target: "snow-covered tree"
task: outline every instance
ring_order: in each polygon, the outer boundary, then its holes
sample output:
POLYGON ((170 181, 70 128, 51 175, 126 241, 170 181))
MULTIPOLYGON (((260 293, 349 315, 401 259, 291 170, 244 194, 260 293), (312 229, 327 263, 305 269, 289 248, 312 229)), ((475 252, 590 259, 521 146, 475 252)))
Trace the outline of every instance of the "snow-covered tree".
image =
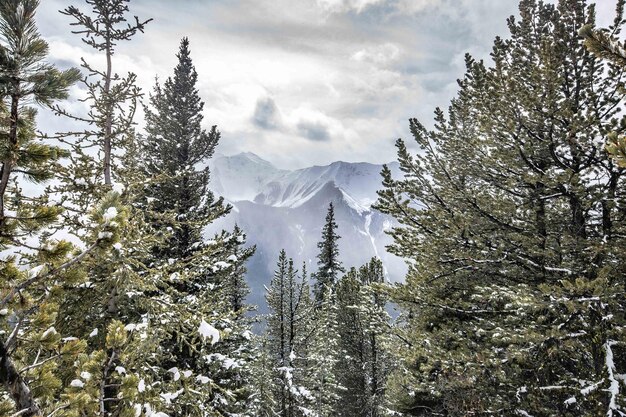
POLYGON ((169 77, 163 85, 156 83, 146 110, 146 134, 140 154, 139 168, 147 178, 142 203, 148 210, 148 218, 154 228, 164 232, 162 242, 154 244, 148 264, 159 272, 160 278, 152 298, 158 302, 150 312, 156 339, 160 341, 158 351, 150 363, 166 382, 168 409, 178 415, 193 416, 242 413, 247 409, 250 345, 249 324, 241 318, 248 308, 242 303, 246 288, 242 287, 245 262, 253 252, 243 248, 245 237, 238 228, 232 233, 223 232, 207 241, 203 235, 204 228, 213 220, 228 213, 231 209, 209 191, 209 170, 203 167, 212 155, 220 136, 215 126, 208 132, 201 127, 203 105, 196 87, 197 75, 191 59, 188 39, 184 38, 181 43, 173 77, 169 77))
POLYGON ((311 318, 313 311, 306 271, 303 268, 302 277, 298 278, 292 259, 288 259, 284 249, 279 255, 276 272, 267 290, 266 298, 270 312, 267 318, 267 327, 265 337, 271 365, 272 396, 266 400, 266 409, 272 409, 275 414, 285 417, 305 416, 307 408, 314 400, 308 387, 310 370, 309 349, 312 327, 311 318))
POLYGON ((395 239, 394 252, 411 260, 407 282, 392 290, 392 299, 405 309, 397 351, 403 363, 390 379, 390 393, 397 409, 411 415, 617 415, 624 412, 623 383, 616 375, 624 373, 623 310, 624 225, 622 218, 624 203, 623 171, 604 149, 607 132, 624 130, 617 120, 623 72, 613 65, 600 62, 584 46, 577 30, 594 21, 594 11, 584 0, 560 0, 556 5, 532 0, 520 1, 520 19, 509 18, 510 38, 496 39, 492 54, 493 66, 466 57, 467 72, 446 116, 442 110, 436 110, 434 131, 428 131, 416 120, 411 120, 410 129, 421 151, 412 155, 402 141, 398 142, 398 159, 406 178, 394 181, 388 168, 383 171, 385 189, 379 193, 378 209, 395 217, 402 225, 391 232, 395 239))
POLYGON ((8 0, 0 2, 0 58, 2 94, 1 112, 0 185, 0 249, 3 253, 0 274, 3 294, 0 303, 2 338, 0 342, 0 381, 2 385, 0 411, 2 415, 34 416, 76 412, 81 409, 81 399, 74 394, 79 384, 72 379, 72 373, 79 372, 87 343, 56 328, 64 313, 60 307, 71 288, 85 279, 84 266, 90 258, 108 251, 119 238, 119 228, 125 225, 125 214, 116 197, 106 198, 84 214, 91 226, 85 237, 85 246, 81 248, 53 237, 52 233, 60 224, 61 208, 51 200, 49 194, 22 188, 25 180, 42 184, 60 171, 59 157, 68 155, 62 148, 49 145, 37 137, 35 128, 36 110, 30 106, 34 103, 49 106, 68 97, 68 88, 80 79, 80 72, 75 69, 61 71, 45 62, 49 46, 40 36, 35 23, 35 12, 40 2, 34 0, 8 0))
POLYGON ((307 382, 313 401, 308 411, 310 415, 321 417, 337 416, 342 406, 339 394, 341 388, 337 377, 336 368, 339 360, 340 350, 338 326, 336 294, 334 288, 329 288, 326 293, 325 300, 320 304, 316 304, 312 333, 309 338, 308 351, 308 363, 307 382))
POLYGON ((384 347, 390 319, 385 310, 385 300, 374 285, 384 283, 384 274, 382 262, 375 258, 358 269, 352 268, 337 284, 337 313, 340 354, 336 368, 337 378, 341 386, 339 403, 343 405, 337 411, 340 416, 353 416, 374 417, 384 415, 384 391, 390 363, 384 347))

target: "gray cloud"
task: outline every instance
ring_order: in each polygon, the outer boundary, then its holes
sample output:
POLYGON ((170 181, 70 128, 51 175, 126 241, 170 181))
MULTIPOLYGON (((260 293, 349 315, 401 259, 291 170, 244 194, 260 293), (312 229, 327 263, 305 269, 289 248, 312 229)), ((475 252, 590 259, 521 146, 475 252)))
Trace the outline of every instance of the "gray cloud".
MULTIPOLYGON (((395 157, 394 138, 409 138, 407 118, 416 117, 431 128, 434 107, 446 108, 457 89, 455 81, 465 73, 463 57, 467 51, 478 59, 488 60, 495 35, 508 36, 506 19, 517 12, 518 0, 189 0, 177 2, 169 0, 131 0, 132 14, 155 20, 131 42, 120 44, 114 59, 117 72, 135 71, 143 91, 150 91, 156 75, 162 79, 171 74, 180 37, 189 36, 194 60, 199 76, 199 90, 205 102, 205 123, 218 125, 224 137, 220 146, 225 152, 252 151, 286 168, 328 163, 335 159, 387 162, 395 157)), ((90 52, 70 30, 69 20, 57 12, 71 3, 85 9, 84 0, 47 0, 41 3, 38 20, 42 34, 51 41, 54 60, 65 66, 90 52)), ((599 2, 599 15, 605 19, 613 14, 614 1, 599 2)))
POLYGON ((297 128, 301 135, 313 141, 326 141, 330 140, 330 133, 328 127, 320 122, 313 122, 303 121, 297 124, 297 128))
POLYGON ((252 119, 254 124, 258 127, 263 129, 270 130, 277 129, 279 126, 279 113, 275 101, 270 97, 258 99, 257 102, 252 119))

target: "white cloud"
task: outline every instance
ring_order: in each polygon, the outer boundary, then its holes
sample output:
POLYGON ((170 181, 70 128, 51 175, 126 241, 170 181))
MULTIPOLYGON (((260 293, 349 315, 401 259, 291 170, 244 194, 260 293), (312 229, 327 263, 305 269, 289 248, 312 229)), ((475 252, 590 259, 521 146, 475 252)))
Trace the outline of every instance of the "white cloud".
POLYGON ((397 10, 402 13, 412 14, 416 13, 421 12, 427 9, 437 7, 442 5, 443 0, 398 0, 395 5, 397 10))
MULTIPOLYGON (((395 157, 394 138, 409 136, 407 118, 416 116, 428 126, 435 106, 446 107, 457 88, 455 80, 464 74, 463 55, 468 51, 480 59, 488 58, 495 35, 507 35, 506 18, 517 11, 517 0, 251 0, 207 1, 133 0, 130 4, 132 14, 155 19, 133 41, 120 44, 115 57, 116 72, 137 72, 139 84, 146 93, 151 90, 156 75, 163 79, 171 74, 176 61, 175 55, 181 38, 189 35, 193 60, 199 75, 199 91, 205 103, 205 126, 216 124, 223 133, 219 151, 225 153, 252 151, 288 169, 339 160, 387 162, 395 157)), ((50 41, 53 59, 61 65, 78 65, 81 55, 101 63, 101 58, 80 41, 80 37, 70 34, 69 20, 56 12, 69 2, 80 5, 79 0, 47 0, 42 3, 38 17, 42 34, 50 41)), ((599 16, 612 16, 613 2, 601 2, 599 16)), ((59 129, 62 122, 59 118, 45 121, 53 129, 59 129)), ((74 97, 84 93, 78 88, 73 90, 74 97)), ((85 109, 74 103, 77 111, 85 109)))
POLYGON ((354 10, 359 13, 371 6, 382 4, 388 0, 317 0, 317 4, 323 9, 328 12, 334 13, 350 11, 354 10))
POLYGON ((334 13, 354 12, 361 13, 372 7, 383 6, 400 13, 411 14, 417 13, 427 9, 442 5, 443 0, 317 0, 317 5, 327 12, 334 13))
POLYGON ((401 50, 398 46, 392 43, 387 43, 362 49, 352 55, 352 59, 361 62, 367 62, 383 66, 395 61, 400 57, 401 50))

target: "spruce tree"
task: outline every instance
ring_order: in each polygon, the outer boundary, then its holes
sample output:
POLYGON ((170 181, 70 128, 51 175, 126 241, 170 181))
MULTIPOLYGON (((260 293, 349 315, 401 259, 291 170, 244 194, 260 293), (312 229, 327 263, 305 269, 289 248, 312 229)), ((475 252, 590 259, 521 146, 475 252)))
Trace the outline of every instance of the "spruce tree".
POLYGON ((242 248, 244 242, 246 237, 243 231, 236 225, 232 234, 237 244, 232 246, 232 253, 227 258, 236 263, 230 274, 222 284, 226 296, 229 300, 230 304, 230 309, 237 314, 239 318, 243 319, 251 307, 246 303, 246 299, 249 294, 250 290, 245 278, 247 271, 245 264, 254 253, 255 248, 242 248))
POLYGON ((209 167, 199 169, 198 164, 205 163, 212 156, 220 138, 220 134, 215 126, 208 132, 202 128, 203 117, 202 112, 204 106, 197 89, 197 74, 191 59, 188 38, 183 38, 177 55, 178 63, 174 70, 174 76, 167 78, 163 86, 157 82, 150 97, 150 105, 145 107, 146 119, 146 135, 142 152, 144 161, 143 168, 147 175, 158 180, 151 183, 146 194, 154 211, 161 213, 172 212, 176 218, 176 223, 162 225, 173 229, 173 235, 163 247, 159 248, 157 255, 176 259, 189 256, 201 240, 202 228, 213 220, 227 213, 229 207, 222 205, 222 198, 216 201, 208 188, 209 182, 209 167))
POLYGON ((320 417, 338 416, 343 405, 340 401, 339 393, 342 388, 338 380, 336 369, 340 356, 336 294, 333 287, 326 292, 325 300, 320 304, 315 303, 315 312, 312 325, 312 329, 308 347, 308 378, 309 395, 311 399, 310 404, 307 408, 308 415, 312 415, 320 417))
POLYGON ((321 305, 326 298, 326 293, 332 289, 336 282, 340 273, 346 272, 339 259, 338 240, 340 237, 335 230, 339 227, 335 221, 334 208, 332 201, 329 206, 322 232, 322 239, 317 245, 320 251, 318 255, 318 271, 314 276, 316 281, 314 289, 315 300, 317 305, 321 305))
POLYGON ((289 271, 290 263, 287 259, 286 253, 283 249, 279 255, 276 271, 268 289, 267 290, 266 299, 268 306, 272 312, 268 318, 268 336, 269 346, 273 359, 274 366, 272 370, 274 374, 271 380, 276 381, 273 385, 274 390, 275 414, 282 416, 288 416, 291 407, 288 388, 288 377, 290 370, 287 365, 290 353, 289 338, 289 330, 290 324, 288 320, 288 295, 286 290, 289 271))
POLYGON ((153 246, 151 256, 145 262, 158 272, 160 278, 152 297, 159 305, 149 313, 157 325, 153 327, 160 346, 152 365, 165 380, 170 394, 169 410, 179 415, 194 416, 241 413, 248 408, 251 346, 249 324, 243 317, 248 307, 242 303, 246 288, 240 287, 245 271, 243 264, 253 252, 243 248, 246 239, 238 228, 232 233, 223 232, 206 241, 202 231, 213 220, 228 213, 230 207, 215 199, 209 188, 209 168, 201 168, 212 155, 220 135, 215 126, 208 132, 201 127, 203 104, 196 87, 197 75, 191 59, 188 39, 184 38, 181 43, 174 75, 168 78, 163 85, 156 84, 146 109, 146 133, 141 150, 142 159, 138 165, 147 179, 141 204, 149 210, 149 219, 155 229, 163 231, 163 242, 153 246))
POLYGON ((409 124, 420 151, 412 156, 403 141, 398 142, 398 157, 405 179, 394 180, 389 169, 383 171, 385 188, 379 193, 378 209, 395 217, 402 225, 391 232, 395 240, 394 252, 411 260, 406 283, 392 290, 392 300, 404 307, 397 351, 403 366, 391 377, 389 386, 396 409, 410 415, 616 415, 624 410, 624 402, 616 375, 623 373, 623 297, 624 241, 622 235, 623 171, 604 149, 606 133, 623 130, 615 118, 621 98, 618 93, 623 81, 621 71, 612 65, 602 65, 584 46, 577 29, 594 21, 594 10, 582 0, 562 0, 556 5, 530 0, 520 1, 520 19, 509 18, 510 38, 495 40, 490 67, 467 56, 467 71, 446 116, 442 110, 435 111, 435 130, 429 131, 415 119, 409 124))

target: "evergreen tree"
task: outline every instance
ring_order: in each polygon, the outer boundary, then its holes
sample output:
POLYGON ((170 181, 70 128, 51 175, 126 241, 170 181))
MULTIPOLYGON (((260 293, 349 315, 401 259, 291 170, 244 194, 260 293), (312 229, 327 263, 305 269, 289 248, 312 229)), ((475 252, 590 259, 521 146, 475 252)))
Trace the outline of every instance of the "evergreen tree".
POLYGON ((353 268, 337 284, 337 311, 340 354, 336 369, 338 381, 341 386, 339 403, 344 405, 338 410, 338 415, 372 417, 384 415, 384 388, 389 364, 383 346, 389 318, 384 309, 386 303, 373 285, 384 283, 384 275, 382 262, 375 258, 357 270, 353 268))
POLYGON ((338 243, 337 242, 340 237, 335 231, 338 227, 335 221, 334 207, 331 201, 329 206, 322 233, 322 239, 317 245, 320 251, 318 255, 318 271, 314 276, 316 280, 314 291, 316 304, 321 305, 326 298, 326 294, 335 284, 338 278, 339 274, 345 272, 339 259, 338 243))
POLYGON ((272 380, 275 391, 273 395, 276 406, 275 415, 289 416, 291 405, 288 388, 288 377, 290 370, 287 365, 290 353, 289 338, 289 332, 290 324, 288 320, 288 295, 286 290, 290 263, 287 259, 286 253, 283 249, 279 255, 276 271, 267 291, 266 298, 269 307, 272 312, 268 318, 268 338, 270 351, 274 360, 272 380))
POLYGON ((35 25, 35 12, 40 2, 33 0, 5 0, 0 3, 0 58, 2 94, 1 113, 2 144, 0 149, 0 249, 5 253, 0 272, 3 295, 0 304, 3 337, 0 341, 0 379, 3 389, 0 407, 1 415, 34 416, 76 412, 84 409, 82 400, 73 395, 77 386, 65 378, 79 369, 86 346, 84 341, 70 335, 66 339, 56 330, 57 319, 62 316, 59 305, 71 287, 86 278, 81 265, 91 258, 109 250, 119 237, 118 228, 124 225, 125 215, 114 195, 94 207, 91 214, 87 213, 91 226, 84 248, 77 248, 66 241, 54 239, 51 234, 59 225, 60 208, 52 203, 46 193, 39 195, 22 191, 23 180, 42 183, 53 178, 60 169, 59 158, 68 154, 58 147, 48 145, 36 138, 35 127, 36 110, 28 105, 34 103, 49 106, 68 97, 68 88, 81 78, 78 69, 60 71, 45 62, 49 47, 41 37, 35 25))
POLYGON ((212 156, 220 135, 214 126, 209 133, 201 127, 203 105, 196 88, 197 74, 190 57, 189 42, 185 37, 181 43, 174 75, 166 80, 163 86, 157 83, 150 98, 150 106, 146 107, 146 136, 142 147, 140 169, 149 179, 144 191, 143 205, 148 208, 153 228, 165 231, 163 243, 155 245, 147 262, 161 277, 153 296, 160 306, 150 312, 155 324, 153 328, 160 346, 152 364, 166 381, 170 411, 180 416, 227 415, 242 413, 248 408, 249 390, 249 364, 251 352, 249 324, 243 317, 248 307, 242 304, 246 289, 242 286, 245 262, 253 251, 242 248, 246 240, 238 228, 232 233, 222 232, 209 241, 203 239, 203 229, 213 220, 228 213, 230 207, 223 204, 223 199, 216 200, 209 188, 209 168, 197 168, 212 156))
MULTIPOLYGON (((593 24, 588 24, 581 28, 579 32, 581 36, 585 39, 585 46, 594 54, 598 57, 608 60, 623 68, 626 67, 626 51, 624 48, 624 43, 617 39, 620 34, 623 26, 624 12, 626 1, 622 0, 618 0, 616 6, 616 16, 612 25, 607 29, 595 29, 593 24)), ((607 144, 607 151, 614 156, 621 167, 626 167, 626 139, 615 132, 609 133, 609 140, 607 144)), ((622 131, 626 120, 622 119, 621 124, 622 131)))
MULTIPOLYGON (((61 170, 61 185, 54 189, 66 209, 64 230, 85 241, 93 229, 83 215, 100 199, 116 201, 123 206, 120 213, 125 221, 123 228, 118 225, 117 240, 112 251, 102 251, 85 263, 85 280, 65 295, 62 306, 65 315, 57 324, 57 328, 88 341, 87 354, 79 361, 80 368, 73 376, 75 382, 68 400, 79 399, 84 410, 103 417, 136 413, 136 408, 158 409, 162 402, 158 390, 140 393, 139 382, 157 383, 145 369, 147 354, 156 350, 159 341, 148 337, 148 307, 152 301, 146 294, 155 288, 156 277, 143 262, 157 239, 154 231, 145 220, 146 211, 138 199, 145 179, 136 169, 137 139, 134 130, 134 116, 142 93, 135 83, 137 77, 131 73, 121 78, 114 70, 114 54, 119 43, 130 40, 149 23, 135 18, 133 23, 128 24, 129 0, 108 1, 86 0, 89 12, 73 6, 60 12, 72 19, 72 24, 84 43, 103 56, 104 69, 82 59, 82 66, 87 75, 81 82, 88 93, 85 101, 90 107, 86 115, 69 113, 60 106, 53 107, 57 113, 78 124, 78 128, 71 132, 58 134, 59 139, 71 150, 70 163, 61 170)), ((119 224, 119 216, 108 219, 112 224, 119 224)))
POLYGON ((311 330, 311 324, 312 304, 305 269, 299 281, 292 259, 288 259, 284 250, 280 252, 276 270, 267 292, 266 297, 270 311, 267 321, 266 335, 268 352, 271 359, 272 369, 273 392, 270 401, 266 404, 267 410, 271 406, 274 414, 285 417, 306 416, 307 406, 314 400, 308 387, 308 376, 310 372, 308 357, 308 346, 311 330))
POLYGON ((252 365, 252 376, 251 380, 254 393, 252 394, 250 404, 250 413, 252 416, 265 417, 271 417, 276 415, 275 410, 277 406, 274 398, 275 388, 273 377, 274 377, 274 364, 275 366, 274 356, 269 346, 270 342, 269 338, 264 334, 255 338, 254 351, 254 359, 252 365))
POLYGON ((244 318, 246 313, 250 310, 250 306, 246 304, 246 298, 249 294, 250 290, 245 278, 247 271, 245 267, 245 263, 254 253, 255 248, 242 248, 242 244, 245 240, 245 233, 236 225, 232 234, 238 244, 232 246, 232 254, 228 256, 229 260, 236 263, 232 271, 222 284, 226 295, 230 303, 230 309, 237 314, 239 318, 244 318))
POLYGON ((312 325, 312 329, 308 349, 308 370, 307 375, 309 391, 312 398, 311 404, 307 409, 307 414, 319 417, 329 417, 339 415, 340 409, 344 406, 340 401, 339 393, 341 389, 337 376, 336 369, 340 356, 336 297, 334 288, 329 288, 326 293, 325 300, 320 304, 315 304, 315 314, 312 325))
POLYGON ((190 256, 202 239, 201 234, 203 227, 230 210, 222 204, 222 199, 215 201, 212 193, 208 190, 209 178, 208 166, 198 170, 198 164, 205 162, 212 156, 220 138, 220 134, 215 126, 208 132, 201 127, 203 117, 202 112, 204 105, 196 88, 197 74, 191 59, 188 38, 182 38, 178 55, 178 61, 173 78, 169 77, 162 86, 157 82, 150 97, 150 105, 145 108, 147 134, 142 151, 144 161, 143 168, 148 177, 159 179, 150 184, 146 195, 153 210, 159 213, 172 212, 176 218, 176 223, 162 225, 173 229, 173 235, 166 244, 158 249, 157 256, 178 259, 190 256))
POLYGON ((392 300, 404 307, 403 326, 397 330, 405 342, 396 350, 403 365, 390 379, 391 395, 397 409, 409 415, 618 415, 625 408, 617 375, 623 373, 623 298, 624 241, 622 237, 623 171, 605 151, 604 142, 606 132, 623 130, 615 119, 623 73, 612 65, 603 65, 587 51, 577 33, 579 28, 594 21, 594 10, 581 0, 562 0, 556 5, 530 0, 520 1, 521 20, 509 18, 510 39, 495 39, 492 68, 467 56, 467 71, 447 115, 437 109, 435 131, 428 131, 416 120, 411 120, 411 131, 421 149, 417 155, 410 155, 403 141, 398 141, 398 156, 405 179, 392 179, 389 168, 383 171, 385 189, 379 195, 378 209, 395 217, 403 226, 393 229, 394 252, 412 261, 406 283, 392 290, 392 300))

